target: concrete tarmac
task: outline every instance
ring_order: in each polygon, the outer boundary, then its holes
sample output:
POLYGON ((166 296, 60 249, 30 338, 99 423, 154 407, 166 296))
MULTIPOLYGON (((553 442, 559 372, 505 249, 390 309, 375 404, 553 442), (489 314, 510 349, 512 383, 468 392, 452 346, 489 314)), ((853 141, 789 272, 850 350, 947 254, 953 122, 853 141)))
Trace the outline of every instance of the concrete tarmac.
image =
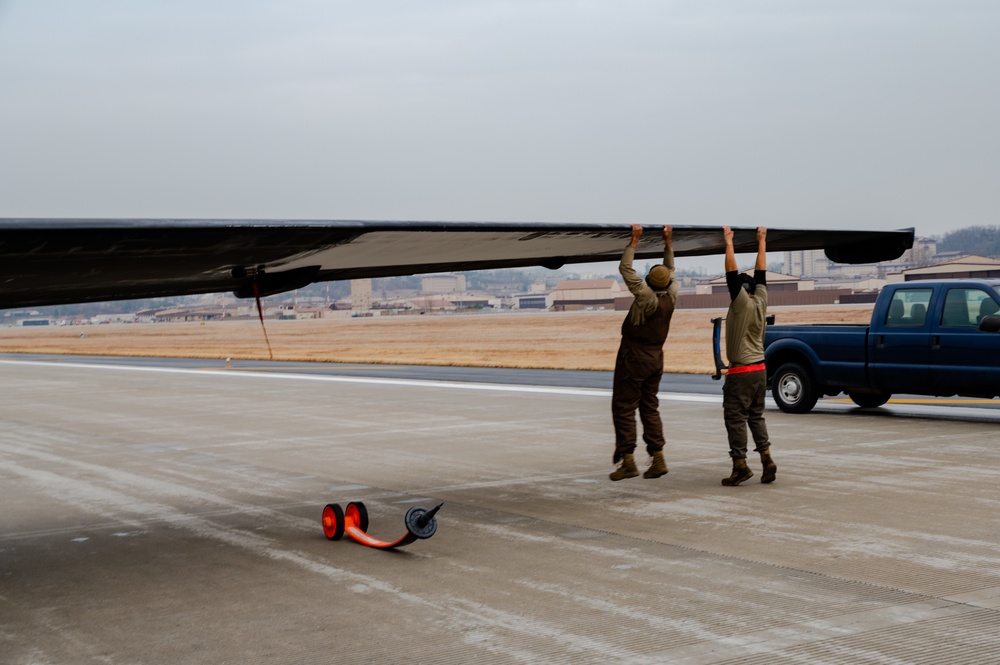
POLYGON ((813 413, 798 416, 766 411, 779 477, 769 486, 754 478, 736 489, 719 485, 730 470, 719 395, 662 393, 669 475, 611 483, 612 432, 608 389, 451 382, 130 364, 66 363, 0 359, 0 662, 6 665, 187 663, 1000 663, 1000 410, 895 405, 869 412, 826 399, 813 413), (443 503, 435 536, 390 553, 323 537, 319 517, 325 503, 365 502, 372 536, 392 541, 404 534, 403 515, 410 506, 443 503))

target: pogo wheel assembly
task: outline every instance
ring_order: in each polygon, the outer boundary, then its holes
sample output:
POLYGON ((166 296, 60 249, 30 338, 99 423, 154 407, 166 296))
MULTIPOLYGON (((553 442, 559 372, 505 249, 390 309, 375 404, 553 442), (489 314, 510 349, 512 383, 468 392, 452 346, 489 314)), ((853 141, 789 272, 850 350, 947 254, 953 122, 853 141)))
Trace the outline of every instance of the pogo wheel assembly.
POLYGON ((328 504, 324 507, 322 515, 322 526, 325 536, 330 540, 340 540, 345 533, 358 543, 378 549, 391 549, 407 545, 417 540, 430 538, 436 532, 437 526, 435 515, 443 504, 439 504, 430 510, 416 506, 410 508, 403 519, 408 533, 393 542, 381 541, 366 534, 369 522, 367 510, 363 502, 351 502, 343 509, 337 504, 328 504))

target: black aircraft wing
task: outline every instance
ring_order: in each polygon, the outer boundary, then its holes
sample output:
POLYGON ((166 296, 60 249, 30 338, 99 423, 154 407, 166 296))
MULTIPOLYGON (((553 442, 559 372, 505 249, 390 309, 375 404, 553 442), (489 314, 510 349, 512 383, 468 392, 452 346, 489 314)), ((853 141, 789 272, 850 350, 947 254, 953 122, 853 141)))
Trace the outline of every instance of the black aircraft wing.
MULTIPOLYGON (((629 224, 376 221, 99 219, 0 219, 0 308, 6 308, 233 291, 239 296, 266 295, 294 289, 315 282, 359 278, 531 266, 558 268, 567 264, 618 260, 631 235, 629 224)), ((768 228, 767 251, 824 249, 831 261, 846 263, 871 263, 894 259, 913 246, 914 229, 885 231, 803 230, 768 228)), ((675 257, 724 254, 722 228, 673 225, 673 242, 675 257)), ((635 256, 639 259, 659 259, 662 255, 661 226, 647 225, 635 256)), ((736 253, 756 253, 756 228, 733 227, 736 253)))

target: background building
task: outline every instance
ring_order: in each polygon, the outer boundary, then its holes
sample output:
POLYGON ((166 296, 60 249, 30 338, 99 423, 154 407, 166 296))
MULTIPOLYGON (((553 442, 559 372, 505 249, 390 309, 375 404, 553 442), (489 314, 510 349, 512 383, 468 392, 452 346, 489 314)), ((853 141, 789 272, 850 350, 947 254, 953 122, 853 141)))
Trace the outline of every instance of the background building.
POLYGON ((425 276, 421 278, 421 292, 431 294, 458 293, 466 291, 466 276, 462 274, 437 274, 425 276))
POLYGON ((569 311, 585 309, 615 309, 615 299, 623 294, 631 297, 623 283, 616 279, 607 278, 591 280, 565 280, 560 282, 552 293, 552 309, 558 311, 569 311))
POLYGON ((974 278, 1000 278, 1000 260, 996 259, 973 255, 967 255, 949 261, 933 265, 906 270, 901 273, 901 281, 907 281, 925 279, 974 278))
POLYGON ((363 313, 372 309, 372 282, 371 278, 351 280, 351 299, 352 311, 357 314, 363 313))

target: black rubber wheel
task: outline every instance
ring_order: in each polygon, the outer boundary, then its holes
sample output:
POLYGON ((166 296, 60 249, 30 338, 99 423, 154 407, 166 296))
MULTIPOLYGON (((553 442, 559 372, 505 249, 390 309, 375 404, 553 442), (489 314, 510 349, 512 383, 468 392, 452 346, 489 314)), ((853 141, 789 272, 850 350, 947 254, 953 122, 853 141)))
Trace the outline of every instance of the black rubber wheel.
POLYGON ((344 513, 343 509, 337 504, 328 504, 323 508, 322 519, 322 526, 325 536, 330 540, 338 540, 342 538, 345 526, 344 513))
POLYGON ((778 368, 773 375, 772 384, 772 397, 782 411, 789 413, 806 413, 814 407, 819 397, 819 393, 813 379, 807 369, 797 363, 786 363, 778 368))
POLYGON ((891 395, 884 393, 847 393, 852 401, 861 408, 876 408, 882 406, 890 399, 891 395))
POLYGON ((424 517, 429 511, 422 507, 413 506, 409 509, 404 518, 405 525, 409 533, 420 539, 427 539, 434 535, 437 527, 436 518, 432 516, 428 519, 424 517), (425 523, 421 524, 422 518, 426 519, 425 523))
POLYGON ((345 512, 345 516, 350 519, 359 527, 361 531, 367 532, 369 524, 369 516, 365 504, 361 502, 352 502, 347 504, 345 512))

